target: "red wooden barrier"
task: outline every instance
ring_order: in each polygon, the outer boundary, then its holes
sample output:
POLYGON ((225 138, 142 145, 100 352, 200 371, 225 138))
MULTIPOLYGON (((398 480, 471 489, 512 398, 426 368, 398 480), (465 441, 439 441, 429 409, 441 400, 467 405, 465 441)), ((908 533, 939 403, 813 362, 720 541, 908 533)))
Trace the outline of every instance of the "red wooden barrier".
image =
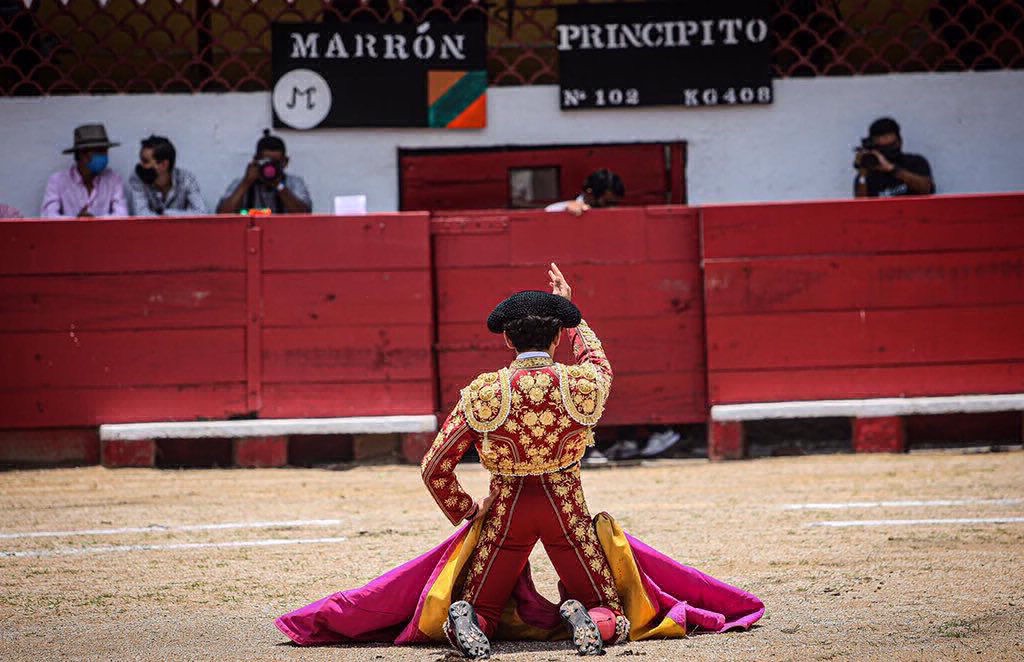
MULTIPOLYGON (((485 211, 436 216, 432 223, 437 290, 438 356, 442 410, 445 414, 456 402, 459 390, 477 373, 504 365, 513 358, 499 336, 488 333, 484 322, 492 307, 505 296, 521 289, 546 289, 546 265, 557 262, 573 286, 575 299, 603 342, 615 369, 615 394, 602 421, 608 424, 696 422, 706 419, 697 211, 683 207, 649 207, 593 211, 578 219, 564 213, 485 211)), ((559 360, 569 361, 566 347, 561 347, 559 360)))
POLYGON ((943 196, 913 199, 702 207, 709 394, 711 404, 776 401, 1021 392, 1024 381, 1024 194, 981 196, 943 196))
POLYGON ((431 413, 435 410, 431 347, 433 329, 428 214, 399 214, 352 218, 324 217, 213 218, 195 219, 26 220, 0 222, 0 402, 0 428, 72 427, 131 421, 220 419, 236 415, 287 417, 431 413))
MULTIPOLYGON (((557 260, 575 287, 576 299, 604 342, 616 371, 615 393, 603 422, 608 424, 704 422, 708 403, 1020 392, 1024 383, 1024 193, 894 200, 595 210, 578 219, 564 213, 483 211, 437 215, 413 213, 344 218, 315 216, 244 218, 0 221, 0 429, 71 428, 114 422, 259 416, 269 418, 448 412, 469 377, 507 362, 511 354, 484 324, 494 303, 515 290, 545 287, 547 263, 557 260)), ((14 448, 27 436, 0 438, 0 461, 14 448)), ((93 442, 77 440, 73 456, 93 457, 93 442)), ((50 447, 44 457, 66 456, 50 447)))
POLYGON ((0 222, 0 377, 0 428, 92 426, 100 423, 162 419, 220 418, 245 411, 245 218, 194 219, 25 220, 0 222))
POLYGON ((256 223, 262 232, 263 316, 262 417, 315 417, 361 415, 432 414, 436 410, 432 348, 434 326, 428 213, 407 213, 347 218, 329 217, 264 217, 256 223))

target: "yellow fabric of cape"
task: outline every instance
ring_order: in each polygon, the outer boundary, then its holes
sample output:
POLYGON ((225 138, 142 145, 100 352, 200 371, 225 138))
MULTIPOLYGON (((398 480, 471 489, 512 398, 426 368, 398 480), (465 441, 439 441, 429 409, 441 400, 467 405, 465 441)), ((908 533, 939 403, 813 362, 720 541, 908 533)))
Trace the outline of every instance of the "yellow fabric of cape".
POLYGON ((644 587, 640 573, 627 538, 620 525, 608 513, 600 513, 595 519, 597 536, 606 554, 626 616, 631 622, 630 640, 641 640, 653 638, 680 638, 686 636, 685 622, 681 624, 667 617, 658 618, 659 607, 652 602, 644 587))
POLYGON ((468 561, 478 541, 483 521, 482 517, 474 523, 462 540, 458 543, 459 547, 452 553, 427 594, 417 627, 424 634, 437 641, 447 641, 441 627, 448 617, 448 610, 451 604, 453 590, 463 568, 468 561))
MULTIPOLYGON (((657 638, 678 638, 686 636, 685 624, 678 623, 667 617, 658 618, 659 608, 650 598, 644 588, 640 572, 624 531, 608 513, 601 513, 595 519, 597 537, 605 552, 627 617, 631 622, 630 640, 657 638)), ((455 585, 478 541, 482 523, 482 519, 473 525, 448 559, 429 590, 417 625, 420 631, 435 641, 445 641, 442 625, 447 618, 455 585)), ((552 640, 566 638, 566 632, 561 628, 553 630, 533 626, 524 622, 516 611, 514 601, 510 601, 503 612, 497 635, 499 639, 552 640)))

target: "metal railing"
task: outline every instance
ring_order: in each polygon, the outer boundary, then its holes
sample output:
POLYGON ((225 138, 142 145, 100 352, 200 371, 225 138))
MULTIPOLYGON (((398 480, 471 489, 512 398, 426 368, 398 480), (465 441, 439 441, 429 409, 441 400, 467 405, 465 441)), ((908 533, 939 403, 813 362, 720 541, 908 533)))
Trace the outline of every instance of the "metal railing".
MULTIPOLYGON (((270 26, 276 22, 349 22, 488 21, 488 76, 492 85, 552 84, 558 81, 557 58, 553 36, 557 6, 586 0, 265 0, 65 0, 0 0, 0 96, 27 95, 234 91, 253 91, 270 89, 270 26)), ((773 68, 777 77, 1024 68, 1024 0, 780 0, 773 2, 772 23, 774 33, 773 68)))

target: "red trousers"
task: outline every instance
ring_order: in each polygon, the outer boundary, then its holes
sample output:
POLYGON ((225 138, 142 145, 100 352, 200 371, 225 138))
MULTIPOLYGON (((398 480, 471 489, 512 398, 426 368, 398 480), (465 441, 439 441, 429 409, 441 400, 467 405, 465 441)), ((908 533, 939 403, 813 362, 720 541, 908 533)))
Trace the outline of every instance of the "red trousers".
POLYGON ((488 637, 493 636, 503 609, 535 543, 541 541, 559 577, 564 597, 577 599, 588 609, 607 608, 617 616, 622 615, 622 609, 605 554, 597 539, 580 483, 579 470, 577 466, 557 473, 523 477, 492 476, 491 493, 498 494, 485 518, 477 547, 469 560, 461 597, 473 605, 477 613, 481 628, 488 637))

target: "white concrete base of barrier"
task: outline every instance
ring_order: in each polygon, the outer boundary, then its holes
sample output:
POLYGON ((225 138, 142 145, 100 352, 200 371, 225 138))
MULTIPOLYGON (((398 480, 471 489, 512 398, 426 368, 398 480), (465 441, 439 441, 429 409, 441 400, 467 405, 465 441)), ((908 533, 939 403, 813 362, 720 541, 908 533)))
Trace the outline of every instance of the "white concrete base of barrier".
POLYGON ((410 416, 383 416, 306 419, 273 419, 187 422, 165 422, 100 425, 100 441, 121 440, 183 439, 212 438, 257 437, 315 434, 373 434, 434 432, 437 428, 437 420, 435 415, 414 415, 410 416))
POLYGON ((992 394, 933 397, 883 398, 852 400, 828 400, 716 405, 711 408, 708 439, 709 445, 709 458, 718 460, 743 458, 748 454, 743 422, 757 420, 832 417, 847 417, 853 419, 853 448, 855 452, 905 452, 907 447, 903 416, 915 415, 966 414, 1007 411, 1024 411, 1024 394, 992 394))
POLYGON ((976 413, 1024 410, 1024 394, 999 394, 995 395, 981 395, 937 397, 883 398, 855 400, 830 400, 716 405, 711 408, 711 419, 716 422, 797 418, 844 417, 875 417, 961 413, 976 413))

